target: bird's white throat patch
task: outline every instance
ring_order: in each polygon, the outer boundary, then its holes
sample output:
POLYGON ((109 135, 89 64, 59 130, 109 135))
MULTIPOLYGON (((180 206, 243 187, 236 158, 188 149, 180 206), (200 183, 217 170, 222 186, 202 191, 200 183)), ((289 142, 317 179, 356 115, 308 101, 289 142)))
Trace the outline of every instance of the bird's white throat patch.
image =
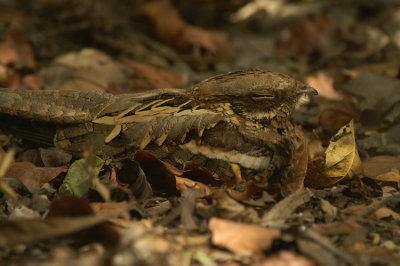
POLYGON ((299 108, 301 105, 306 104, 310 102, 310 96, 307 94, 302 94, 297 101, 295 107, 295 109, 299 108))
POLYGON ((257 170, 259 171, 267 169, 271 161, 271 157, 267 156, 257 156, 259 157, 243 154, 235 150, 230 151, 226 151, 220 148, 214 147, 207 145, 201 145, 197 144, 195 140, 191 140, 191 141, 185 144, 180 145, 181 148, 189 151, 194 154, 201 154, 211 159, 219 159, 224 160, 231 163, 235 163, 245 168, 257 170))

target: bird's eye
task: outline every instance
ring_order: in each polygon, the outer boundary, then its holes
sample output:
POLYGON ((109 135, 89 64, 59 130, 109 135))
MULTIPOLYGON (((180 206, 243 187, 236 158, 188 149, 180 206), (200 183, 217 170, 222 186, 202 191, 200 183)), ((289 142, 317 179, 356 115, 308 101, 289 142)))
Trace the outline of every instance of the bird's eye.
POLYGON ((255 101, 261 101, 270 100, 274 99, 274 95, 270 94, 262 94, 259 93, 251 95, 252 100, 255 101))

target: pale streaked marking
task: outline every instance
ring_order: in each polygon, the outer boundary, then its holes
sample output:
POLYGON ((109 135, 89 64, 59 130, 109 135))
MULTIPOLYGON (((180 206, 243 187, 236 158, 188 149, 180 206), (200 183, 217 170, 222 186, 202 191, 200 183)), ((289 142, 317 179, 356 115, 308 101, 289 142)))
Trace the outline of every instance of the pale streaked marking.
POLYGON ((260 120, 261 119, 271 119, 275 117, 276 115, 277 114, 273 111, 268 111, 270 112, 244 112, 244 114, 248 117, 252 119, 260 120))
POLYGON ((305 94, 301 95, 296 103, 295 108, 296 109, 300 107, 302 105, 310 102, 310 98, 308 94, 305 94))
POLYGON ((163 133, 159 138, 155 140, 155 143, 159 146, 161 146, 164 142, 166 139, 168 135, 168 133, 163 133))
POLYGON ((258 157, 245 154, 241 154, 240 152, 234 150, 232 151, 225 151, 220 148, 213 147, 206 145, 198 145, 193 139, 191 141, 185 144, 180 145, 181 148, 188 150, 194 154, 202 154, 208 158, 215 159, 219 159, 227 161, 231 163, 235 163, 241 165, 242 167, 257 170, 263 170, 267 169, 270 163, 271 158, 266 156, 260 156, 258 157))

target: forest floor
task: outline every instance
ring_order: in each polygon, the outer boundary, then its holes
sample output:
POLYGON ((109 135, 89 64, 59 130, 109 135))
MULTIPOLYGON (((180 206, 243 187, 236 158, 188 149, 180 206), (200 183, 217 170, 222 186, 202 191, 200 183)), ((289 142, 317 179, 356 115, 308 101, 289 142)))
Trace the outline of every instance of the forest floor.
POLYGON ((261 69, 285 73, 317 89, 319 94, 294 112, 298 135, 303 141, 293 166, 290 193, 282 195, 257 182, 251 177, 242 177, 236 165, 231 165, 236 179, 216 184, 207 169, 186 165, 186 169, 166 168, 162 162, 143 151, 134 158, 149 162, 153 171, 140 172, 136 166, 137 182, 122 182, 115 173, 119 170, 87 151, 79 159, 55 147, 34 147, 0 130, 0 265, 333 265, 400 265, 400 5, 397 1, 271 0, 206 1, 184 0, 129 1, 57 0, 20 1, 0 1, 0 87, 22 89, 85 90, 121 94, 163 88, 189 88, 199 81, 216 74, 249 69, 261 69), (155 196, 147 182, 149 178, 157 178, 174 189, 155 196), (68 192, 74 184, 74 197, 68 192))

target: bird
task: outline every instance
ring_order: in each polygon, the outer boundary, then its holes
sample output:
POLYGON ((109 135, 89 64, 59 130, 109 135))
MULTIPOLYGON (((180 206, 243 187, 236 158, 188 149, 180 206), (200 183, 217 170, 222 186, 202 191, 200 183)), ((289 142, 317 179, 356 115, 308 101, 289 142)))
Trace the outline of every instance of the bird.
POLYGON ((149 91, 117 95, 88 91, 43 90, 39 91, 0 89, 0 119, 2 129, 42 145, 54 145, 78 156, 91 147, 96 154, 104 158, 113 158, 139 150, 147 150, 157 158, 176 165, 181 165, 187 161, 193 161, 205 167, 218 177, 226 175, 230 172, 230 164, 237 164, 245 171, 253 173, 267 170, 271 171, 271 183, 279 183, 286 178, 290 169, 290 163, 298 141, 294 130, 295 124, 290 115, 294 108, 306 98, 318 94, 315 89, 287 75, 270 71, 256 69, 220 74, 201 81, 188 89, 164 88, 149 91))

